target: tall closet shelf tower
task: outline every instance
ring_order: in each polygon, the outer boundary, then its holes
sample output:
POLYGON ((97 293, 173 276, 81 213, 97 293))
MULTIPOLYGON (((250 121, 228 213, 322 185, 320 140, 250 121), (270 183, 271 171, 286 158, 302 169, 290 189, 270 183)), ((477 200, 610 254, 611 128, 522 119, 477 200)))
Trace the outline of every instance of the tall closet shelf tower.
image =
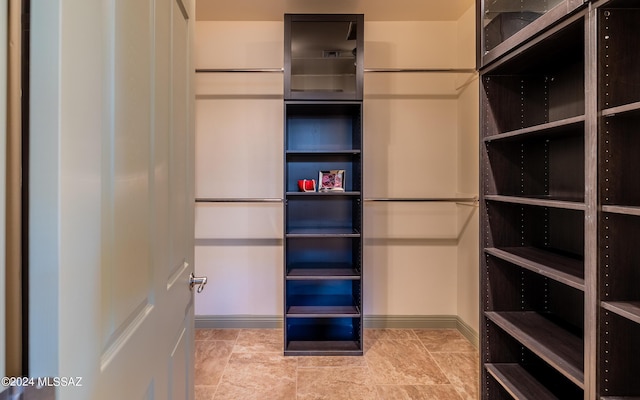
POLYGON ((362 141, 363 45, 364 15, 304 14, 285 14, 284 119, 284 351, 285 355, 363 355, 362 271, 362 205, 362 141))
POLYGON ((634 178, 640 147, 640 59, 636 50, 640 42, 640 3, 629 0, 578 1, 574 0, 523 1, 515 8, 508 2, 478 0, 479 62, 481 78, 481 345, 482 399, 640 399, 640 383, 636 377, 640 366, 640 267, 640 251, 635 239, 640 233, 640 190, 634 178))

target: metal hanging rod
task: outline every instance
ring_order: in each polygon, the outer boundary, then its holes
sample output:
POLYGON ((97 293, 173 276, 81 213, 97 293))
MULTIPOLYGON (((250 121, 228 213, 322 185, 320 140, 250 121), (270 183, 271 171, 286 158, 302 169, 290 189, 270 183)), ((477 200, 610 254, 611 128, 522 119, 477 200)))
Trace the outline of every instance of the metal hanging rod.
MULTIPOLYGON (((478 197, 466 198, 459 197, 461 198, 373 198, 363 199, 367 202, 453 202, 458 203, 461 205, 471 205, 478 202, 478 197), (464 203, 473 203, 471 204, 461 204, 464 203)), ((195 203, 280 203, 284 200, 280 198, 196 198, 195 203)))
POLYGON ((466 68, 365 68, 363 72, 386 73, 476 73, 476 69, 466 68))
POLYGON ((236 68, 232 69, 196 69, 196 73, 280 73, 284 72, 284 68, 236 68))
POLYGON ((280 198, 196 198, 195 201, 197 203, 281 203, 283 200, 280 198))
POLYGON ((479 203, 477 199, 475 201, 471 202, 457 202, 454 204, 461 206, 473 207, 475 208, 479 207, 479 203))
MULTIPOLYGON (((476 69, 466 68, 365 68, 363 72, 370 73, 370 72, 377 73, 476 73, 476 69)), ((223 68, 221 69, 195 69, 196 73, 284 73, 284 68, 223 68)))
POLYGON ((460 197, 461 198, 372 198, 364 199, 364 201, 371 202, 457 202, 455 203, 463 202, 474 203, 479 201, 477 197, 468 198, 464 198, 460 197))

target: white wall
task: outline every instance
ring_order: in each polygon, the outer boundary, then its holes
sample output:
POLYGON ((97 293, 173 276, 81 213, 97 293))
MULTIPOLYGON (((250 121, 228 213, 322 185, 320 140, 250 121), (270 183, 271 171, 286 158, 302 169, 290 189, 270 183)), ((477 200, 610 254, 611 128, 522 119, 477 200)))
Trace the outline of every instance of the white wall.
MULTIPOLYGON (((364 127, 365 198, 424 197, 452 197, 456 189, 457 165, 456 161, 457 105, 454 75, 367 73, 365 77, 364 127)), ((365 231, 364 310, 366 315, 398 316, 435 315, 456 315, 456 275, 457 217, 454 205, 443 203, 381 203, 367 202, 365 206, 365 231)), ((367 22, 365 29, 365 68, 455 68, 455 52, 456 22, 379 22, 367 22)))
MULTIPOLYGON (((477 170, 469 170, 469 162, 460 160, 474 144, 459 150, 460 142, 472 135, 466 124, 464 139, 459 126, 472 103, 461 99, 459 85, 470 77, 453 74, 396 74, 366 73, 365 78, 364 123, 365 198, 392 197, 450 197, 476 189, 466 184, 467 180, 476 180, 477 170), (470 178, 460 178, 467 173, 476 174, 470 178)), ((461 209, 472 210, 452 203, 367 203, 365 207, 364 315, 401 316, 458 315, 460 301, 467 301, 457 293, 462 286, 459 243, 473 240, 466 232, 473 229, 461 209)), ((283 171, 282 74, 197 74, 197 148, 196 197, 281 198, 283 171)), ((222 204, 197 205, 196 216, 196 274, 208 275, 210 282, 206 290, 196 298, 196 315, 201 317, 233 315, 278 316, 282 315, 282 207, 280 203, 222 204)), ((365 24, 365 68, 454 68, 460 66, 463 50, 457 51, 463 39, 458 40, 461 29, 458 22, 390 22, 370 21, 365 24)), ((283 22, 227 21, 197 21, 196 40, 197 68, 218 68, 281 67, 283 58, 283 22)), ((465 99, 474 96, 470 87, 462 92, 465 99)), ((462 48, 473 51, 474 39, 462 48)))
MULTIPOLYGON (((479 235, 478 208, 462 206, 458 208, 460 236, 458 248, 457 316, 470 327, 478 333, 479 272, 479 235)), ((477 195, 479 191, 479 89, 477 75, 472 76, 465 76, 459 85, 467 85, 461 92, 458 101, 458 142, 457 149, 458 171, 457 184, 459 193, 473 195, 477 195)), ((458 66, 465 68, 472 68, 475 64, 475 8, 471 7, 458 22, 458 66)))
MULTIPOLYGON (((196 198, 214 198, 277 199, 283 196, 283 87, 282 74, 248 74, 224 73, 220 74, 196 74, 196 198)), ((209 276, 207 288, 196 298, 195 314, 200 316, 223 315, 274 316, 282 314, 283 266, 282 231, 283 223, 282 203, 198 203, 196 207, 195 247, 196 275, 209 276)), ((242 21, 224 22, 201 22, 196 22, 196 68, 281 68, 283 61, 283 26, 281 22, 242 21)))

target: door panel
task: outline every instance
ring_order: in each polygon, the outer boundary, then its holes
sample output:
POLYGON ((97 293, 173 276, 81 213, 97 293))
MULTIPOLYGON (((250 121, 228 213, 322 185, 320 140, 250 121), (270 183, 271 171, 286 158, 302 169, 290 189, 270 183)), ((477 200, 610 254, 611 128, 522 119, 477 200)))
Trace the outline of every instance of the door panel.
POLYGON ((189 134, 189 123, 187 110, 189 106, 188 94, 190 89, 188 68, 189 62, 189 43, 188 20, 185 20, 180 0, 173 1, 172 18, 171 50, 172 54, 171 76, 173 84, 171 88, 171 101, 172 105, 171 114, 172 119, 170 192, 171 208, 171 221, 170 228, 172 232, 171 253, 171 271, 170 276, 174 274, 176 269, 182 268, 184 263, 188 262, 185 258, 188 237, 192 237, 193 233, 188 230, 187 206, 189 193, 188 188, 188 169, 185 162, 188 158, 189 134))
POLYGON ((187 391, 188 381, 187 372, 190 359, 188 355, 189 350, 188 335, 187 330, 183 329, 180 333, 179 337, 171 354, 167 380, 170 386, 168 392, 170 394, 169 399, 173 400, 188 399, 188 389, 187 391))
POLYGON ((106 344, 117 342, 120 337, 146 308, 152 305, 152 265, 150 261, 150 251, 140 251, 150 248, 151 221, 150 214, 152 176, 150 147, 153 135, 150 115, 154 103, 151 90, 154 64, 151 58, 152 42, 151 18, 152 14, 152 5, 149 0, 132 2, 119 0, 115 2, 113 20, 114 25, 111 65, 113 75, 107 78, 114 90, 109 94, 109 105, 113 114, 113 122, 108 133, 110 139, 103 151, 103 159, 108 160, 103 172, 103 201, 106 208, 103 213, 103 249, 110 262, 102 268, 104 301, 107 308, 103 313, 103 323, 107 328, 106 344))
POLYGON ((30 359, 34 376, 82 377, 82 387, 58 388, 58 399, 193 399, 193 294, 187 285, 193 268, 193 175, 192 70, 190 56, 193 4, 186 8, 180 0, 123 0, 70 2, 55 0, 34 3, 32 24, 34 51, 32 87, 32 181, 37 187, 30 199, 34 218, 31 225, 32 279, 31 320, 36 322, 30 336, 33 354, 30 359), (50 354, 38 353, 45 348, 50 354))

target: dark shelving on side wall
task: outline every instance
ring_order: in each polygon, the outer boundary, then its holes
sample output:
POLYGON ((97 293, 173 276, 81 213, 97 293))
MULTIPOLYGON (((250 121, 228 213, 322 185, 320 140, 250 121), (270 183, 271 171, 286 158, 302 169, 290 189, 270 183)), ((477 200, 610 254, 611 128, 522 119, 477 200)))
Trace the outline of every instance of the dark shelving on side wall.
MULTIPOLYGON (((640 289, 640 245, 640 188, 637 177, 640 166, 640 21, 640 3, 635 0, 555 1, 554 8, 528 23, 485 54, 478 54, 481 61, 481 312, 481 391, 483 399, 540 399, 627 400, 640 399, 640 289)), ((490 1, 489 16, 510 2, 490 1)), ((525 11, 544 3, 523 1, 525 11)), ((479 40, 486 40, 487 29, 479 31, 479 40)), ((486 1, 479 0, 478 5, 484 8, 486 1)))
POLYGON ((481 273, 481 395, 484 400, 505 399, 584 399, 590 389, 592 374, 585 361, 592 325, 586 323, 589 281, 588 236, 591 232, 586 223, 588 213, 592 181, 588 179, 593 160, 587 157, 590 144, 588 133, 586 43, 588 12, 584 10, 547 29, 540 30, 530 39, 481 70, 481 273))

